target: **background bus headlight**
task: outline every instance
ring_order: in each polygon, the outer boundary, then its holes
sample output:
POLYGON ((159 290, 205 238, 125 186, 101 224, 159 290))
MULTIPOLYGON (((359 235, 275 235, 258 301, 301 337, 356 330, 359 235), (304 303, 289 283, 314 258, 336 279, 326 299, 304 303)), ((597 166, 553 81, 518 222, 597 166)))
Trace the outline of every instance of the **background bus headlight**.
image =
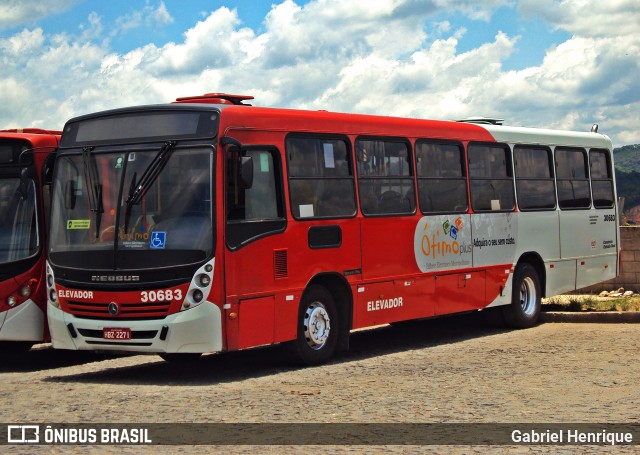
POLYGON ((30 287, 25 285, 20 290, 20 295, 24 298, 26 299, 27 298, 31 295, 31 291, 30 287))

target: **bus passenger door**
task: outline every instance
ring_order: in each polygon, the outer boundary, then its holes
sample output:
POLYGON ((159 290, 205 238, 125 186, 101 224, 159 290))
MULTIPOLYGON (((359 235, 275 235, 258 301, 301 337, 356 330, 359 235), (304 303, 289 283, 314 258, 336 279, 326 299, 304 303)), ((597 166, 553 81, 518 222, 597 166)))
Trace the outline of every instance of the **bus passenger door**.
MULTIPOLYGON (((227 349, 238 349, 269 344, 279 341, 279 325, 284 323, 277 315, 286 315, 293 312, 280 307, 292 303, 277 289, 284 284, 281 271, 287 269, 287 248, 283 234, 287 225, 284 208, 282 169, 279 151, 274 147, 238 147, 234 145, 227 147, 225 161, 226 182, 225 189, 225 211, 218 211, 218 216, 224 217, 224 273, 227 349)), ((287 320, 287 337, 295 335, 292 322, 287 320)))

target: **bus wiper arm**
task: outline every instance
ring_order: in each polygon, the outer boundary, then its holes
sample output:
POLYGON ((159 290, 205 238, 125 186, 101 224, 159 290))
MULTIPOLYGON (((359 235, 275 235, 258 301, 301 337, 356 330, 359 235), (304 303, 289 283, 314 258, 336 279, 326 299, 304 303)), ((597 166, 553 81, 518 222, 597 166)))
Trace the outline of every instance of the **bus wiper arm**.
POLYGON ((84 147, 82 152, 84 172, 85 179, 87 187, 89 210, 95 213, 96 235, 97 239, 99 236, 102 214, 104 212, 103 203, 103 186, 99 181, 99 177, 95 160, 91 153, 94 147, 84 147))
POLYGON ((152 161, 145 170, 140 178, 136 183, 136 174, 134 173, 128 195, 126 200, 125 219, 125 233, 128 229, 128 224, 133 204, 139 204, 168 162, 176 145, 176 141, 166 141, 152 161))

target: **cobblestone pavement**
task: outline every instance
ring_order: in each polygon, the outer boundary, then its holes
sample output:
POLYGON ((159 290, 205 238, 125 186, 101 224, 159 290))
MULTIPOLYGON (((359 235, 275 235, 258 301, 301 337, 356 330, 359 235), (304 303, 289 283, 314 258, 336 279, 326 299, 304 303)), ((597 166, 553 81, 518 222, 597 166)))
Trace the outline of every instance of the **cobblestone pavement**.
MULTIPOLYGON (((636 324, 587 324, 547 323, 528 330, 509 330, 489 327, 477 318, 455 317, 377 328, 352 334, 350 351, 340 354, 328 365, 310 368, 295 368, 282 358, 282 348, 275 347, 206 356, 188 365, 167 364, 156 356, 101 354, 52 350, 46 346, 37 347, 18 360, 0 361, 0 421, 8 423, 110 422, 131 423, 212 422, 307 422, 352 423, 435 422, 564 423, 587 422, 638 423, 640 411, 640 327, 636 324)), ((189 446, 119 447, 108 446, 76 447, 51 446, 42 448, 49 453, 138 453, 144 448, 150 453, 284 453, 283 446, 189 446)), ((487 446, 349 446, 335 440, 335 446, 288 447, 286 453, 426 453, 487 453, 487 446)), ((587 453, 634 453, 635 447, 508 446, 491 448, 491 452, 516 453, 587 453)), ((12 453, 34 453, 27 447, 12 447, 12 453)))

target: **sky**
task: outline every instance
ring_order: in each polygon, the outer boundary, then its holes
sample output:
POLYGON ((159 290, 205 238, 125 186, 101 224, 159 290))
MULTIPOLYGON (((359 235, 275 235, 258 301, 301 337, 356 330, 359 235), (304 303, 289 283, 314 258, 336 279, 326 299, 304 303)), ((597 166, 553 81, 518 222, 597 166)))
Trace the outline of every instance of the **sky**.
POLYGON ((504 119, 508 125, 589 131, 593 123, 599 124, 599 132, 609 135, 615 146, 640 143, 640 1, 631 0, 267 0, 0 0, 0 128, 31 127, 62 129, 65 121, 75 116, 118 107, 169 102, 178 97, 217 92, 252 95, 254 105, 439 119, 457 119, 479 116, 504 119))

